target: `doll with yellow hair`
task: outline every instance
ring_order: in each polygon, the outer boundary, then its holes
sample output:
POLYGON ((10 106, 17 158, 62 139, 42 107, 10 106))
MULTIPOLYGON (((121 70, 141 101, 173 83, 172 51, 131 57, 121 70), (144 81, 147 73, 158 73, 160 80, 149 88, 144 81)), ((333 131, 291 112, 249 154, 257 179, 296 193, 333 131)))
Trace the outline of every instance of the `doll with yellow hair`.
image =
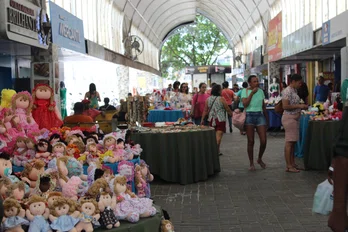
POLYGON ((11 108, 11 104, 13 95, 17 94, 16 93, 16 91, 11 89, 3 89, 1 93, 1 107, 4 108, 11 108))

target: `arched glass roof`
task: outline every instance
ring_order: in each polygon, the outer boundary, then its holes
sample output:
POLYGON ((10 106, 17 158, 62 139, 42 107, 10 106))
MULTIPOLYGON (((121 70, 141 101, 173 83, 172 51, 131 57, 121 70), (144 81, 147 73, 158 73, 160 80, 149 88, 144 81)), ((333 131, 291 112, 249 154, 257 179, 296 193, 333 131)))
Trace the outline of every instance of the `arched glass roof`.
POLYGON ((208 18, 220 28, 232 45, 236 44, 240 40, 240 36, 243 37, 259 20, 263 20, 268 13, 268 10, 275 0, 114 0, 115 4, 136 27, 143 32, 145 36, 157 46, 160 47, 167 34, 180 25, 194 21, 197 13, 201 14, 208 18))

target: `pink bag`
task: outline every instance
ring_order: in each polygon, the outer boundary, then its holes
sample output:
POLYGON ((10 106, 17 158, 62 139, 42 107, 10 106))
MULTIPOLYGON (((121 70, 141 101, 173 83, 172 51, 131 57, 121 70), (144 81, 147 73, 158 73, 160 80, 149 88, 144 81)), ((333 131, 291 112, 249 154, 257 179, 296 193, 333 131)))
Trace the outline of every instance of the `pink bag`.
POLYGON ((241 130, 245 129, 244 128, 245 121, 246 117, 246 113, 245 109, 242 113, 239 109, 235 109, 237 110, 234 110, 232 118, 232 124, 237 128, 241 130))

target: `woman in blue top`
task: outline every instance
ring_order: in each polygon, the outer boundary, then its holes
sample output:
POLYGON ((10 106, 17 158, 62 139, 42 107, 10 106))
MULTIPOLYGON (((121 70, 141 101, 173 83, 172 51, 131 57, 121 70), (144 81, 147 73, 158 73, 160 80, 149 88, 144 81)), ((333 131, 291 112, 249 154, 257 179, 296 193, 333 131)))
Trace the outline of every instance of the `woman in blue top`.
POLYGON ((260 142, 259 154, 257 162, 263 169, 266 168, 266 164, 262 161, 262 157, 266 148, 267 140, 266 132, 267 130, 268 115, 266 110, 266 106, 264 102, 264 93, 259 87, 259 81, 257 76, 253 75, 248 77, 249 88, 243 90, 241 94, 242 101, 246 112, 246 116, 245 125, 248 143, 247 148, 250 164, 250 171, 255 171, 253 151, 254 145, 254 135, 255 127, 259 136, 260 142))

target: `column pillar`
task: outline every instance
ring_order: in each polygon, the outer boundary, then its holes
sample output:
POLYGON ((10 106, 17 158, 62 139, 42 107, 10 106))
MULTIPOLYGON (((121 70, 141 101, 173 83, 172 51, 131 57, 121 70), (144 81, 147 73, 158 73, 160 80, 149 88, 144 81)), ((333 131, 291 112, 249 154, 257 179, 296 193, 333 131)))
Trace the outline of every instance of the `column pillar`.
POLYGON ((129 78, 129 67, 123 66, 124 65, 119 65, 117 68, 117 75, 119 78, 118 84, 119 94, 119 100, 122 99, 126 100, 127 96, 130 91, 129 90, 130 85, 129 78))

